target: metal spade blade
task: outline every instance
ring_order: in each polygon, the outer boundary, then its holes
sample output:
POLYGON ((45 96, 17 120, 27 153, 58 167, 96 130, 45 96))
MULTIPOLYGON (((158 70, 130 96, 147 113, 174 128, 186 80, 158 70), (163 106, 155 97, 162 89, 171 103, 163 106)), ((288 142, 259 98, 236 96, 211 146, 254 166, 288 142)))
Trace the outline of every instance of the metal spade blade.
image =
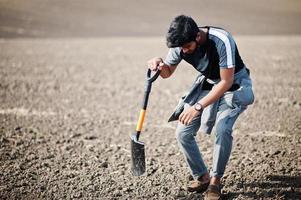
POLYGON ((145 157, 145 146, 143 142, 139 141, 137 141, 137 134, 135 133, 134 132, 131 136, 131 149, 132 165, 131 169, 134 176, 140 176, 144 174, 146 170, 145 157))

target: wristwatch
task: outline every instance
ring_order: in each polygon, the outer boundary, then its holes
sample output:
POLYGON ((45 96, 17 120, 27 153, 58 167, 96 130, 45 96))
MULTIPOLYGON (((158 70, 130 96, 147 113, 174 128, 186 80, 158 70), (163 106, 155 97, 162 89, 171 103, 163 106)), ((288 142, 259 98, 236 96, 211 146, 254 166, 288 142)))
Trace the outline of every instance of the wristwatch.
POLYGON ((194 105, 194 109, 200 112, 203 110, 203 106, 199 103, 197 103, 194 105))

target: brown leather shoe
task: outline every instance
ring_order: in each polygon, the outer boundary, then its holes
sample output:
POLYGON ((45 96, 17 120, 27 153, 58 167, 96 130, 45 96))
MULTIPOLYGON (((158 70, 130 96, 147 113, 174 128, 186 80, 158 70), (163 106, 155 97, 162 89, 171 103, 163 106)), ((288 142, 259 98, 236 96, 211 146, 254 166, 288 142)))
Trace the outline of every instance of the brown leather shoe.
POLYGON ((196 192, 201 193, 207 190, 208 186, 210 181, 208 179, 208 182, 203 182, 199 180, 194 180, 189 182, 189 186, 187 188, 188 191, 191 192, 196 192))
POLYGON ((221 186, 219 185, 220 186, 216 185, 209 185, 204 197, 204 200, 219 200, 223 199, 221 197, 221 186))

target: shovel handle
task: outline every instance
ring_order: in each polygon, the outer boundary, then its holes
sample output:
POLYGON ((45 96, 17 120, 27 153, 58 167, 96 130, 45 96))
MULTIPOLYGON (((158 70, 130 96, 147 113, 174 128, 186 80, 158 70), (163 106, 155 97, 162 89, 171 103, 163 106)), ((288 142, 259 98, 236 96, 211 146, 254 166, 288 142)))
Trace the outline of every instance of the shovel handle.
POLYGON ((152 70, 148 69, 147 73, 147 77, 145 87, 145 92, 143 100, 142 109, 141 109, 139 117, 136 128, 137 138, 138 141, 139 137, 139 136, 142 129, 147 107, 149 96, 151 89, 152 83, 157 79, 160 74, 161 71, 159 70, 156 71, 155 74, 152 75, 152 70))
MULTIPOLYGON (((137 123, 136 132, 137 130, 137 135, 139 138, 139 135, 142 129, 145 116, 146 112, 146 111, 145 109, 141 109, 139 116, 139 118, 137 123)), ((137 139, 138 141, 138 138, 137 139)))
POLYGON ((150 75, 152 74, 152 70, 150 69, 148 69, 147 74, 147 81, 152 82, 153 82, 157 79, 160 74, 161 71, 159 70, 155 71, 155 74, 154 75, 150 75))

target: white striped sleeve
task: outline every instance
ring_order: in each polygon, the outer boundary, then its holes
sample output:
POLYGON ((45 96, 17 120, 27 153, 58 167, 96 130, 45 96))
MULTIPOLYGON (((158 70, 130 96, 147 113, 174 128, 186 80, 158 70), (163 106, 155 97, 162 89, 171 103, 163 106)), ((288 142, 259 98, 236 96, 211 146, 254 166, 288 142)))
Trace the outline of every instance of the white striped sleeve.
POLYGON ((235 44, 232 38, 229 38, 232 36, 229 36, 224 30, 223 32, 216 30, 212 29, 211 31, 210 29, 210 34, 214 35, 222 41, 221 44, 217 44, 217 49, 220 59, 219 64, 221 68, 233 68, 235 65, 235 44))

